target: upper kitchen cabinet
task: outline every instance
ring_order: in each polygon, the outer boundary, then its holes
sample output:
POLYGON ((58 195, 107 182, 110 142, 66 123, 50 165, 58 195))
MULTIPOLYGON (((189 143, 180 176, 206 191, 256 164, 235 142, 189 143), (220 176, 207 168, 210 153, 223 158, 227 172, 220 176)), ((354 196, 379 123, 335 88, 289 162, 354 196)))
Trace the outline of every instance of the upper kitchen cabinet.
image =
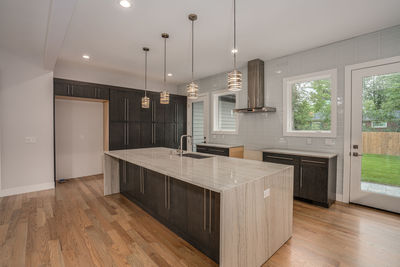
POLYGON ((110 121, 127 121, 127 116, 128 118, 127 111, 127 101, 126 92, 121 90, 110 89, 110 93, 109 116, 110 121))
POLYGON ((182 123, 186 121, 186 97, 177 95, 172 95, 170 100, 170 104, 166 105, 165 109, 165 122, 170 123, 178 123, 178 122, 182 123))
POLYGON ((54 78, 54 94, 57 96, 64 96, 82 98, 98 99, 109 100, 109 88, 104 85, 98 85, 96 84, 69 80, 54 78))

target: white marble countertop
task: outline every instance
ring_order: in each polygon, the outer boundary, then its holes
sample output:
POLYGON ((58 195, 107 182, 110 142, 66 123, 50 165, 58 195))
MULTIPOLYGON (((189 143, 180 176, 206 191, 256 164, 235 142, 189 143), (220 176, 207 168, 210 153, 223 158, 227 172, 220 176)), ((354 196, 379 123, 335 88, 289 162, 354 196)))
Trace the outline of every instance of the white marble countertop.
POLYGON ((313 157, 326 158, 332 158, 336 156, 337 156, 337 154, 331 153, 318 152, 308 151, 289 150, 287 149, 264 149, 261 151, 266 152, 292 155, 305 156, 313 157))
POLYGON ((226 148, 230 148, 241 147, 244 145, 230 144, 220 144, 204 143, 200 143, 196 145, 205 146, 213 147, 226 148))
POLYGON ((211 156, 210 158, 200 159, 195 159, 187 157, 181 157, 170 152, 177 150, 160 147, 150 148, 108 151, 103 153, 108 155, 143 167, 180 180, 217 192, 222 192, 225 190, 231 189, 241 184, 247 183, 276 173, 288 168, 293 168, 292 166, 249 160, 198 153, 204 155, 211 156))

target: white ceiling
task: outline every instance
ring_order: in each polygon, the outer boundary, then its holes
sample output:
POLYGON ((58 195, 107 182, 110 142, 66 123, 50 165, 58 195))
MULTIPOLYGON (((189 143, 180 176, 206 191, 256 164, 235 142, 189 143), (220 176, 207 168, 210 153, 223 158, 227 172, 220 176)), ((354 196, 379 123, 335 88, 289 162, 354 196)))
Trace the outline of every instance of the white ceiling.
MULTIPOLYGON (((198 14, 199 18, 195 25, 196 53, 195 76, 199 78, 230 70, 232 66, 232 57, 230 51, 232 47, 232 0, 134 0, 134 7, 125 10, 121 7, 118 0, 77 0, 77 4, 65 37, 59 57, 64 60, 82 62, 82 53, 89 53, 92 58, 87 64, 143 75, 144 56, 141 49, 145 45, 151 48, 149 58, 149 78, 162 79, 163 67, 162 61, 163 49, 162 32, 168 32, 171 37, 168 43, 168 71, 175 75, 168 82, 179 84, 190 80, 190 23, 186 16, 192 12, 198 14)), ((400 0, 237 0, 238 40, 238 63, 243 66, 249 59, 260 58, 265 60, 278 57, 400 24, 400 0)), ((24 55, 33 54, 42 54, 45 49, 47 27, 49 19, 50 2, 59 0, 40 0, 30 1, 0 0, 0 46, 24 55)))

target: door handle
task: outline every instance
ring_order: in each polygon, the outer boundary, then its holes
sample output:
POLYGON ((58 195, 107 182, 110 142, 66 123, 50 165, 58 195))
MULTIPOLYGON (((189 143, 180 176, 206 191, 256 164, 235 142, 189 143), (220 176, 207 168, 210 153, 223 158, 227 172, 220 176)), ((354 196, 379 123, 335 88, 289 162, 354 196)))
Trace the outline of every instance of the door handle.
POLYGON ((353 156, 356 157, 360 157, 363 155, 357 152, 353 152, 353 156))

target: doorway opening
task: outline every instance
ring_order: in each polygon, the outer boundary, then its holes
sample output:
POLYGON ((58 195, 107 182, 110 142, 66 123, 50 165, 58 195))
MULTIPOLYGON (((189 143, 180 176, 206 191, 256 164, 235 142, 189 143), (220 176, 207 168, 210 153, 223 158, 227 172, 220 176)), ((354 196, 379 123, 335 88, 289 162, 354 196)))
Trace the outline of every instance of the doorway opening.
POLYGON ((54 154, 55 182, 65 181, 70 179, 88 176, 99 175, 103 173, 103 163, 104 151, 108 151, 109 141, 109 101, 105 100, 80 98, 74 97, 55 96, 54 103, 54 154))

